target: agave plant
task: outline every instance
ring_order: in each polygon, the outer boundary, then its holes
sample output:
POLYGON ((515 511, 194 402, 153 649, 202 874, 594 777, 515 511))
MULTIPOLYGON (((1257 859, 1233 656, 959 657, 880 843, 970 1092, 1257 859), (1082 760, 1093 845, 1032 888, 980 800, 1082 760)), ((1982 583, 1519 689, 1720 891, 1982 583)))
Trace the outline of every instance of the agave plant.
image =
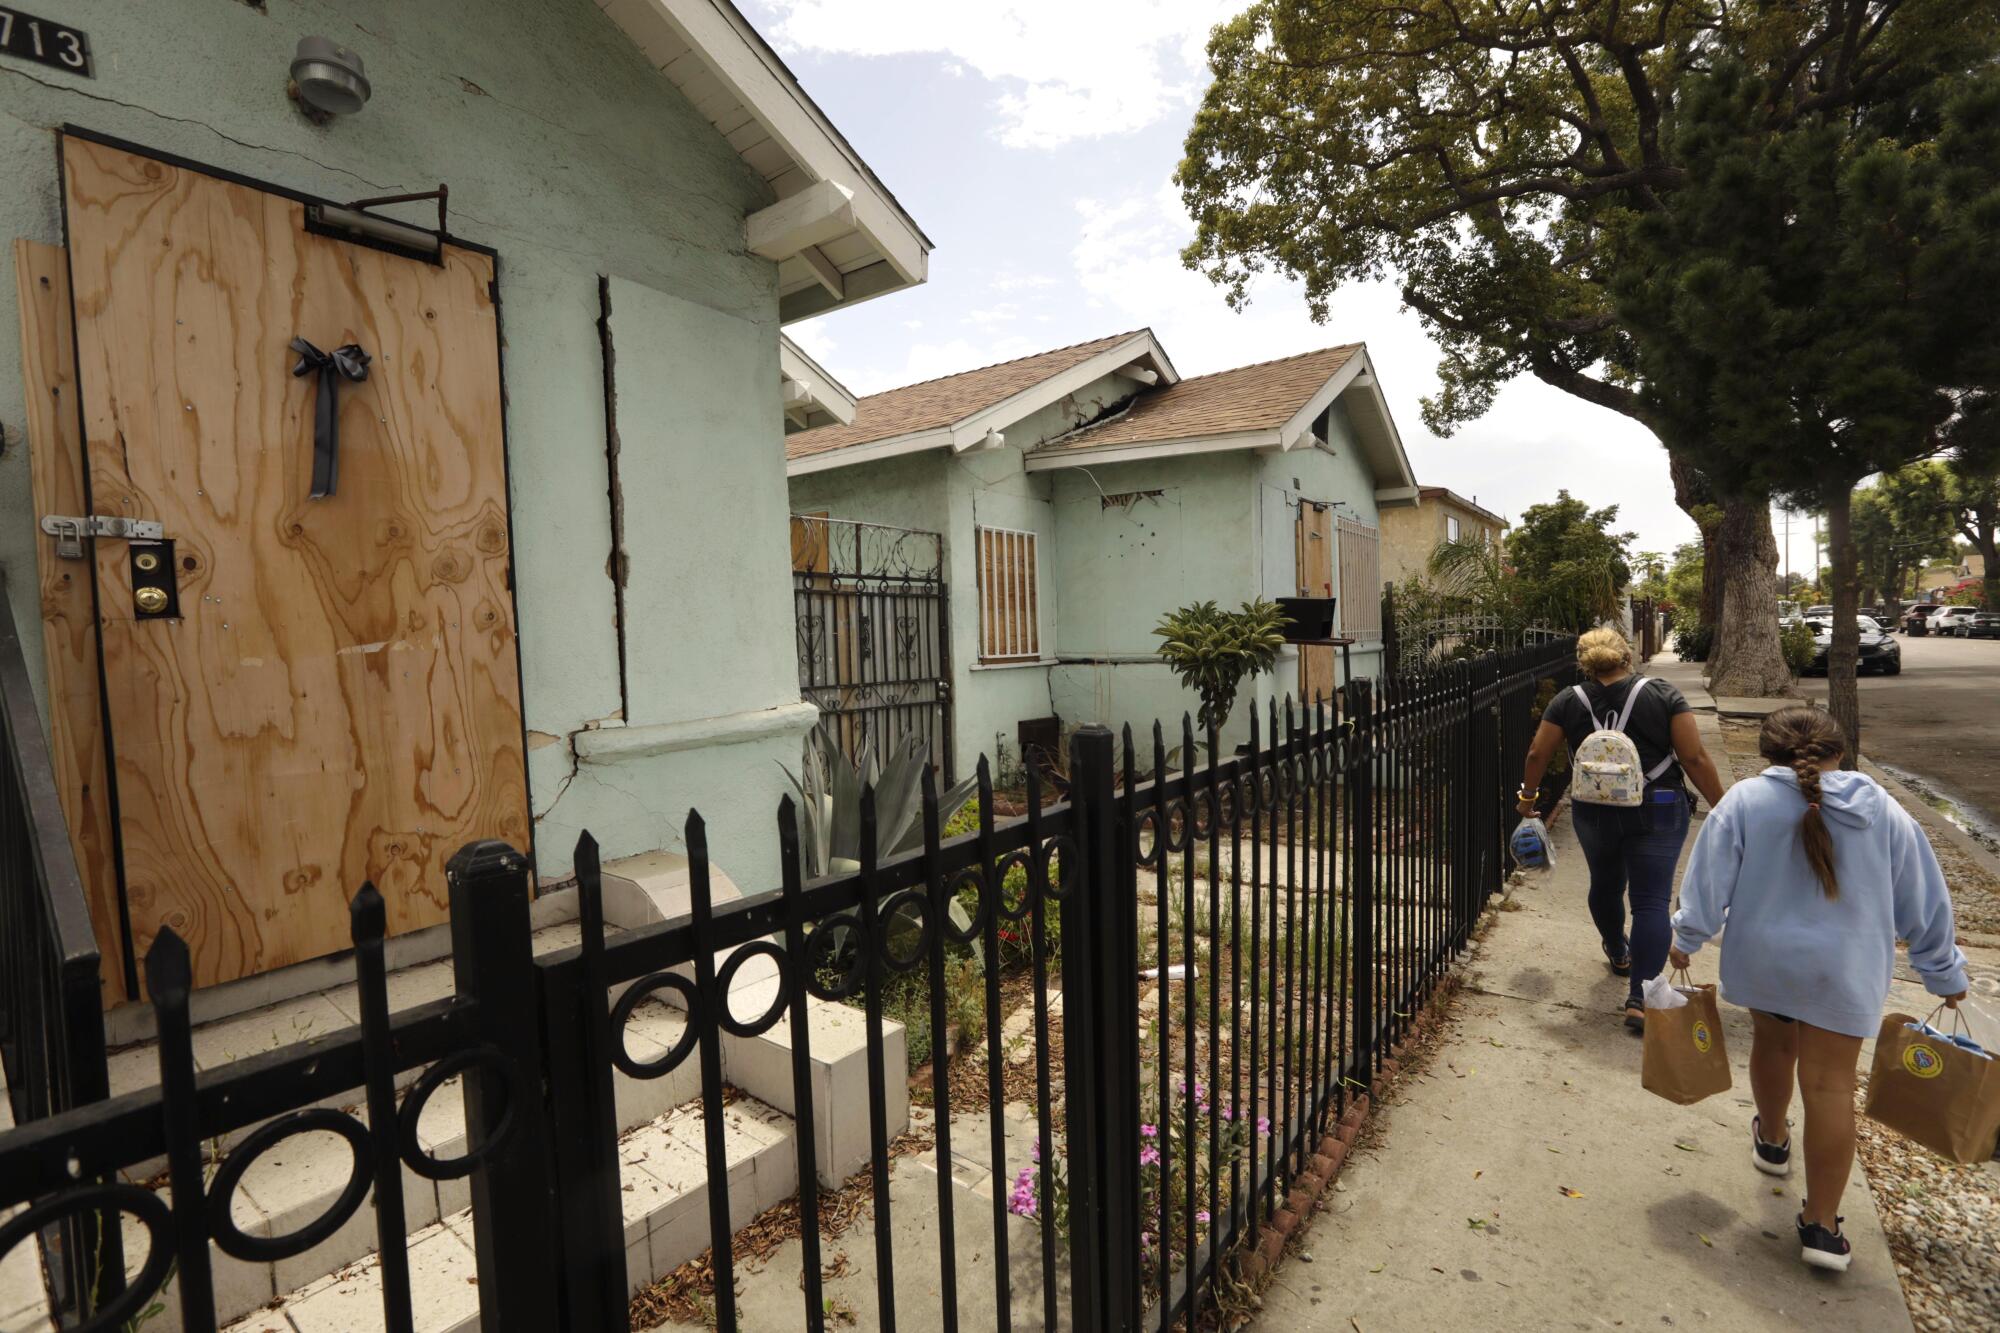
POLYGON ((1204 729, 1225 726, 1242 679, 1271 669, 1284 645, 1285 613, 1274 601, 1259 599, 1244 603, 1238 612, 1221 611, 1213 600, 1187 606, 1165 616, 1153 632, 1164 640, 1156 651, 1186 687, 1194 689, 1201 699, 1197 722, 1204 729))
MULTIPOLYGON (((922 778, 930 766, 928 747, 915 736, 905 736, 879 757, 872 742, 865 744, 857 758, 851 759, 816 730, 808 735, 800 772, 785 769, 797 802, 804 877, 809 879, 858 867, 861 853, 861 798, 865 786, 875 788, 878 857, 885 858, 916 848, 922 840, 922 778)), ((948 818, 972 795, 977 779, 969 777, 939 796, 940 819, 948 818)))

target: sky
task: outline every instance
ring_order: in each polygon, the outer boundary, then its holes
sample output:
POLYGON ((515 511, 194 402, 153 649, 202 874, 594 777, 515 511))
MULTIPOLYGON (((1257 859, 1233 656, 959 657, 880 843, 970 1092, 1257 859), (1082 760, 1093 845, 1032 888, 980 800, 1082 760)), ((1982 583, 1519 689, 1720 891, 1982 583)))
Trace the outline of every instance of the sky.
MULTIPOLYGON (((1564 488, 1593 506, 1617 505, 1619 528, 1637 533, 1633 550, 1667 552, 1698 534, 1674 502, 1664 452, 1641 426, 1528 378, 1507 386, 1485 417, 1442 439, 1424 427, 1418 402, 1436 389, 1439 351, 1388 285, 1360 285, 1337 293, 1324 326, 1313 323, 1297 285, 1271 279, 1255 287, 1247 310, 1232 312, 1219 289, 1178 258, 1194 229, 1170 180, 1207 75, 1203 52, 1210 27, 1240 6, 1240 0, 1014 0, 944 5, 930 0, 737 0, 815 99, 935 244, 927 284, 788 327, 788 333, 860 395, 1149 325, 1184 378, 1354 340, 1367 343, 1420 483, 1446 486, 1508 517, 1564 488)), ((1794 561, 1809 568, 1809 553, 1794 524, 1794 561)))

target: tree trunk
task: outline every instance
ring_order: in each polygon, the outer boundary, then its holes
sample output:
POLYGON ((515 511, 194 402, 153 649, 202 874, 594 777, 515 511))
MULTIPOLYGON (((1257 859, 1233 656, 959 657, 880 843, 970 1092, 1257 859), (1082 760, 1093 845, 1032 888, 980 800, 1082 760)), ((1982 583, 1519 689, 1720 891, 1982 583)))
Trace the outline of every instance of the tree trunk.
POLYGON ((1903 590, 1906 581, 1907 569, 1899 558, 1893 561, 1881 588, 1883 609, 1888 621, 1884 628, 1893 629, 1898 627, 1903 610, 1903 590))
POLYGON ((1825 497, 1832 592, 1833 622, 1828 657, 1828 708, 1849 739, 1841 766, 1853 769, 1861 749, 1861 722, 1858 699, 1859 611, 1857 554, 1851 531, 1851 490, 1843 487, 1829 491, 1825 497))
POLYGON ((1721 602, 1708 667, 1710 693, 1718 697, 1796 697, 1792 676, 1783 658, 1777 621, 1776 544, 1771 527, 1768 499, 1759 497, 1724 501, 1711 532, 1706 532, 1705 579, 1712 575, 1719 585, 1721 602))
POLYGON ((2000 540, 1996 540, 1996 529, 1991 509, 1979 514, 1978 521, 1971 531, 1972 543, 1983 562, 1982 586, 1986 609, 2000 611, 2000 559, 1996 559, 1996 546, 2000 546, 2000 540))

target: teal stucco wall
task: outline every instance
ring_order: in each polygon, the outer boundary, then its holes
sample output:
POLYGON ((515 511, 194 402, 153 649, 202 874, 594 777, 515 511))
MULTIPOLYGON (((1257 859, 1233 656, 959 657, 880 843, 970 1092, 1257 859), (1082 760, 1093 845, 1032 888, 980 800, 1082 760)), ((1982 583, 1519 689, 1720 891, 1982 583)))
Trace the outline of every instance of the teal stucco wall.
MULTIPOLYGON (((98 76, 86 81, 18 61, 0 65, 0 236, 61 242, 55 128, 67 122, 270 183, 342 200, 450 184, 452 232, 499 251, 518 609, 540 872, 564 875, 576 829, 591 827, 609 857, 678 843, 686 808, 701 805, 718 862, 745 887, 776 882, 772 810, 783 783, 774 759, 795 752, 797 695, 784 578, 782 427, 777 407, 775 266, 742 250, 743 215, 771 201, 769 189, 590 0, 270 0, 262 11, 232 0, 46 0, 36 9, 89 32, 98 76), (286 99, 286 73, 298 37, 326 34, 363 55, 375 94, 360 114, 314 127, 286 99), (617 379, 623 398, 621 480, 630 562, 624 694, 611 578, 605 384, 599 332, 601 274, 616 278, 617 379)), ((0 281, 0 560, 34 671, 40 673, 33 520, 24 440, 14 282, 0 281)))

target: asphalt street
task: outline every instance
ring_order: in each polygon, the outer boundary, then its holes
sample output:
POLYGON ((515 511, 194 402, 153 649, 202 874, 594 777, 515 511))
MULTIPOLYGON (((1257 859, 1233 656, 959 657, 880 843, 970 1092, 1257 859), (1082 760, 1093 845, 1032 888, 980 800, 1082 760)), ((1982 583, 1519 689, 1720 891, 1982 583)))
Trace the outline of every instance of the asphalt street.
MULTIPOLYGON (((1897 633, 1905 662, 1900 676, 1865 675, 1859 680, 1863 753, 1876 762, 1915 776, 1944 796, 1960 803, 1982 822, 1988 835, 2000 829, 2000 640, 1917 637, 1897 633)), ((1808 696, 1824 702, 1827 684, 1823 677, 1807 677, 1800 685, 1808 696)))

